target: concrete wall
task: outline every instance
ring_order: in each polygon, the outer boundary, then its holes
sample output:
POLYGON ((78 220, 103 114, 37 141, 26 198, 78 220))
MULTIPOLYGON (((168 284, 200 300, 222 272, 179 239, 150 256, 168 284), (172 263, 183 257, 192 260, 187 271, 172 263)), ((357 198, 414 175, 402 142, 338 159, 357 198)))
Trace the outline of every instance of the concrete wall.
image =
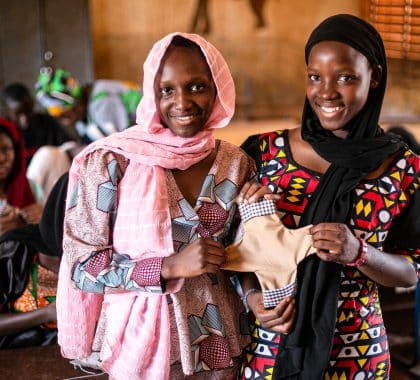
MULTIPOLYGON (((293 117, 299 119, 304 96, 304 89, 306 77, 303 53, 306 40, 312 29, 324 18, 335 13, 350 13, 361 16, 362 0, 266 0, 264 11, 267 26, 261 29, 255 28, 255 18, 247 0, 209 0, 209 13, 211 20, 211 32, 205 36, 217 46, 227 60, 237 85, 238 96, 237 117, 265 118, 270 117, 293 117)), ((118 0, 91 0, 91 14, 96 77, 119 78, 142 82, 142 63, 154 41, 172 31, 190 31, 196 0, 118 0)), ((410 63, 390 62, 389 88, 385 102, 383 118, 391 121, 420 120, 420 62, 410 63)))

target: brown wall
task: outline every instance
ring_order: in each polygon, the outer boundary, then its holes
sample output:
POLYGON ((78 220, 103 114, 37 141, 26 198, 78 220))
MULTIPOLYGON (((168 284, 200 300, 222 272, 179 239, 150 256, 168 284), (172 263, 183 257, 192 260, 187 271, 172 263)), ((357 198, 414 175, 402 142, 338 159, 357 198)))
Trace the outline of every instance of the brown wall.
MULTIPOLYGON (((267 24, 265 28, 257 30, 255 26, 255 19, 247 0, 209 0, 209 12, 211 20, 211 31, 206 37, 217 46, 227 60, 237 84, 238 98, 237 116, 266 117, 291 117, 299 118, 304 95, 305 71, 303 53, 305 41, 313 28, 324 18, 335 13, 350 13, 361 16, 361 0, 266 0, 264 12, 267 24), (248 106, 249 100, 247 88, 252 84, 252 106, 248 106)), ((153 42, 170 32, 177 31, 188 31, 194 11, 196 0, 90 0, 94 55, 96 75, 99 78, 118 78, 142 82, 142 64, 153 42)), ((407 63, 403 64, 390 62, 389 90, 386 97, 383 118, 387 120, 397 121, 409 119, 420 120, 420 63, 407 63)))

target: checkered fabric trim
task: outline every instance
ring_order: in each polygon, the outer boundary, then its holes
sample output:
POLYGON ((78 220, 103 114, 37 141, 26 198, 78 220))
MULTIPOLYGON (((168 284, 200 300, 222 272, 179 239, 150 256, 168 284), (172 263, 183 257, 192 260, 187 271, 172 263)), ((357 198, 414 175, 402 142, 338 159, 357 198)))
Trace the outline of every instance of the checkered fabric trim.
POLYGON ((138 286, 143 287, 152 287, 161 285, 161 270, 162 266, 163 258, 159 257, 142 260, 136 263, 132 273, 131 278, 138 286))
POLYGON ((292 296, 295 295, 296 291, 296 282, 292 282, 284 287, 278 289, 268 290, 263 290, 263 299, 264 307, 267 308, 271 308, 276 306, 280 301, 288 296, 292 296))
POLYGON ((256 203, 248 204, 239 204, 238 208, 243 222, 245 222, 255 217, 274 214, 276 212, 276 208, 274 202, 270 200, 264 199, 256 203))
POLYGON ((112 251, 110 248, 95 252, 88 260, 84 270, 92 276, 96 278, 103 270, 107 269, 111 262, 112 251))

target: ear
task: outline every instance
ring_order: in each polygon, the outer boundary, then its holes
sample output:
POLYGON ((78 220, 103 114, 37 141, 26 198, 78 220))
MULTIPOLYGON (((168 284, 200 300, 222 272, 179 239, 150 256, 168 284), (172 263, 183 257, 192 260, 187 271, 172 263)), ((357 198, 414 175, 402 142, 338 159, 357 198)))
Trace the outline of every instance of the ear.
POLYGON ((379 86, 382 76, 382 67, 379 65, 374 65, 372 69, 372 73, 371 78, 370 88, 376 88, 379 86))

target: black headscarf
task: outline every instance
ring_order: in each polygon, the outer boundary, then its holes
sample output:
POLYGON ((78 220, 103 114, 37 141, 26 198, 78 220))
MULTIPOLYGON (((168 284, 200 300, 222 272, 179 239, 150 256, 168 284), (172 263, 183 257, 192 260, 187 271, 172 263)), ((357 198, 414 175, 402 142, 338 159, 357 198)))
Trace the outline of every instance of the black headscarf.
MULTIPOLYGON (((382 75, 379 85, 375 88, 371 88, 365 106, 348 124, 349 136, 345 139, 340 139, 322 127, 307 99, 305 99, 301 127, 303 139, 308 142, 319 155, 331 163, 330 167, 322 177, 304 212, 300 221, 301 226, 323 222, 336 222, 348 224, 353 200, 354 189, 365 176, 380 166, 385 159, 403 147, 402 141, 394 136, 385 135, 378 124, 387 80, 387 66, 383 42, 377 31, 370 24, 353 15, 339 14, 326 19, 314 29, 307 42, 305 49, 305 58, 307 64, 311 48, 320 41, 337 41, 349 45, 364 55, 372 66, 380 65, 382 69, 382 75)), ((297 319, 292 333, 281 340, 279 354, 276 360, 274 379, 320 379, 328 365, 335 328, 340 275, 340 264, 321 261, 316 255, 312 255, 298 267, 297 319)))

